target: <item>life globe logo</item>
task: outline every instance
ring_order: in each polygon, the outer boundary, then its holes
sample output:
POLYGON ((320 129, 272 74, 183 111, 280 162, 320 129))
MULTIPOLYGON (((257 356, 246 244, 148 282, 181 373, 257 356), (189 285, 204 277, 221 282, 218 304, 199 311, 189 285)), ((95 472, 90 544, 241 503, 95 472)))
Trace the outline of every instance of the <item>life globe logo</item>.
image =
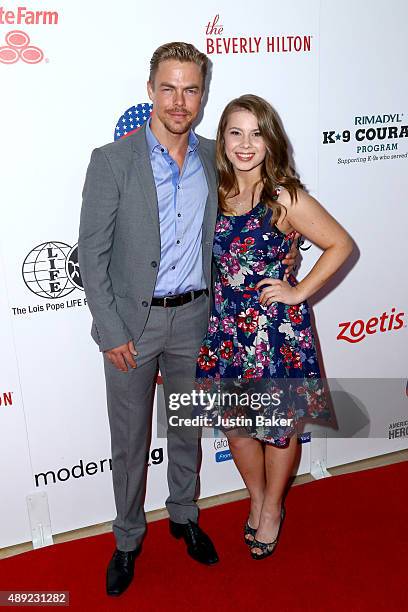
POLYGON ((29 290, 38 296, 47 299, 58 299, 66 296, 76 289, 83 290, 82 280, 80 274, 78 262, 78 245, 71 246, 63 242, 52 241, 43 243, 37 246, 29 252, 24 261, 22 267, 22 275, 25 283, 29 290))

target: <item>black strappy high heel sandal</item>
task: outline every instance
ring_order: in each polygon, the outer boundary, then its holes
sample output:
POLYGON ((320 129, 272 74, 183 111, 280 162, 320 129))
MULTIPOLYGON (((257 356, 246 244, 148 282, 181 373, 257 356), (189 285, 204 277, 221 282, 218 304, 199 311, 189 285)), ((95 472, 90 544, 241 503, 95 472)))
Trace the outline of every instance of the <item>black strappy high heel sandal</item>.
POLYGON ((258 541, 255 536, 251 544, 251 557, 256 560, 263 559, 271 555, 275 551, 285 515, 286 513, 285 509, 282 505, 281 514, 281 518, 277 535, 275 539, 271 543, 266 543, 258 541), (259 554, 253 551, 252 548, 260 548, 262 552, 259 554))
POLYGON ((244 526, 244 540, 245 542, 248 546, 252 546, 253 541, 254 541, 257 529, 254 528, 250 526, 248 520, 244 526), (248 539, 248 536, 252 536, 252 539, 248 539))

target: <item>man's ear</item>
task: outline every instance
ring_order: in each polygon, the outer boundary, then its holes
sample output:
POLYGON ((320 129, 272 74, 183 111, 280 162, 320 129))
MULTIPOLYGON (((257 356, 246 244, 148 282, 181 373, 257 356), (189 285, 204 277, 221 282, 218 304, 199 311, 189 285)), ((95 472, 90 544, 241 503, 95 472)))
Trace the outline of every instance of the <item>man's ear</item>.
POLYGON ((147 83, 147 89, 148 95, 151 101, 155 100, 154 99, 154 89, 153 85, 149 80, 147 83))

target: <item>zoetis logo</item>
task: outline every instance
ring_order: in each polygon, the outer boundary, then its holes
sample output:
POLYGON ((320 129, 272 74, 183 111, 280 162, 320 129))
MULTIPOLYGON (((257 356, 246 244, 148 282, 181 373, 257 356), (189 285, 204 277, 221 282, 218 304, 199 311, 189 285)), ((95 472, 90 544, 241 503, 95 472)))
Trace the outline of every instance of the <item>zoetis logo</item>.
POLYGON ((341 330, 337 337, 337 340, 344 340, 350 343, 357 343, 363 340, 368 335, 372 335, 378 332, 396 331, 404 327, 404 319, 405 313, 403 312, 396 313, 396 308, 392 308, 391 313, 384 312, 378 317, 372 317, 366 322, 360 319, 353 322, 343 322, 338 324, 341 330))
MULTIPOLYGON (((5 45, 0 45, 0 63, 7 64, 14 64, 19 61, 29 64, 39 64, 44 58, 44 52, 37 46, 30 44, 30 37, 28 33, 19 29, 14 29, 5 35, 5 45)), ((12 11, 0 5, 0 25, 57 25, 59 17, 57 11, 41 10, 31 10, 24 6, 20 6, 12 11)))
POLYGON ((298 34, 272 35, 264 36, 260 35, 240 36, 225 36, 225 29, 224 25, 221 21, 219 14, 216 14, 207 24, 205 28, 206 42, 206 52, 208 55, 215 54, 257 54, 265 52, 268 53, 289 53, 310 52, 312 43, 313 35, 307 34, 298 34))

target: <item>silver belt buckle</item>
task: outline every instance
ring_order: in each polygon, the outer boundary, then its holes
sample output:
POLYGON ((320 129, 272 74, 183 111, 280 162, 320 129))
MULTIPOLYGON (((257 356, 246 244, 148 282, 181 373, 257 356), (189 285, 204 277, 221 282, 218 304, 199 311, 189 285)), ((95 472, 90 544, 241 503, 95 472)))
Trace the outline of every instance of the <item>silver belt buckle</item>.
POLYGON ((167 296, 166 295, 163 299, 164 301, 163 306, 166 307, 167 296))

